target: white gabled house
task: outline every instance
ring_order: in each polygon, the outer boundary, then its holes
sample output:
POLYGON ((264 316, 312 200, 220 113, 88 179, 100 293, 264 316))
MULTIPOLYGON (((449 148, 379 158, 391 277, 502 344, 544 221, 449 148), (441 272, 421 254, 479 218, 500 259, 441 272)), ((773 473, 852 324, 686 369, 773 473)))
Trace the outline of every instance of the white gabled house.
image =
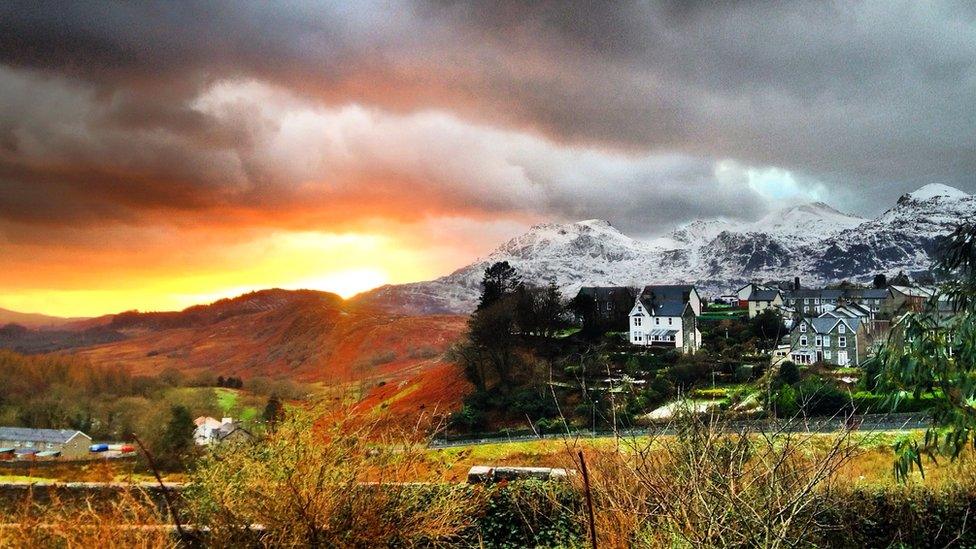
POLYGON ((697 319, 701 312, 701 298, 693 285, 646 286, 637 298, 630 313, 630 343, 634 345, 673 347, 681 350, 686 353, 695 353, 701 346, 701 334, 697 326, 697 319))

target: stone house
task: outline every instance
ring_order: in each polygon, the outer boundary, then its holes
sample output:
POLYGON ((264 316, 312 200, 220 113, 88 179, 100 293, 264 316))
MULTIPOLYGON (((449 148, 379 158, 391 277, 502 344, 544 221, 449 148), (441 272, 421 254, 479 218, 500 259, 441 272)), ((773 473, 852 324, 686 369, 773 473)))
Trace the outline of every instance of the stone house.
POLYGON ((829 314, 814 318, 805 318, 798 320, 791 330, 790 339, 790 359, 797 364, 811 364, 819 362, 846 367, 859 367, 867 356, 868 346, 867 323, 860 318, 837 317, 829 314))

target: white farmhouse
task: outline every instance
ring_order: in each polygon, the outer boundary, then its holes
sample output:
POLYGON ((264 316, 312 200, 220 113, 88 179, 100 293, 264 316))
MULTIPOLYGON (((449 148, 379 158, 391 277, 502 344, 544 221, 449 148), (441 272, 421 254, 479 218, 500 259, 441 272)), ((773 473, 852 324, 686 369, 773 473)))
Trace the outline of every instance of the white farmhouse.
POLYGON ((701 312, 701 298, 694 286, 688 285, 670 285, 668 286, 646 286, 636 300, 630 314, 630 343, 636 345, 674 347, 686 353, 695 353, 701 346, 701 334, 697 327, 697 319, 701 312))
POLYGON ((239 424, 231 418, 225 417, 220 420, 206 416, 201 416, 194 420, 196 427, 194 431, 194 440, 197 445, 202 446, 206 446, 223 440, 236 431, 240 430, 239 424))

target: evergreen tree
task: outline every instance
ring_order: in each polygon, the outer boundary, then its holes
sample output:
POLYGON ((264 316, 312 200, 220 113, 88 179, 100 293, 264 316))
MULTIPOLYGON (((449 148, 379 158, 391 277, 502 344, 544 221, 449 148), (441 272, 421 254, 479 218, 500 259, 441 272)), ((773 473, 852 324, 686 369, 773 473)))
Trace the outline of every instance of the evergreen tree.
POLYGON ((170 469, 180 469, 184 464, 185 460, 194 448, 193 434, 195 427, 190 411, 183 405, 173 405, 170 410, 170 417, 159 437, 153 445, 154 456, 158 465, 163 468, 170 469))
POLYGON ((482 295, 478 306, 478 310, 491 306, 506 296, 514 293, 521 284, 521 280, 515 269, 506 261, 494 263, 485 270, 482 283, 482 295))
POLYGON ((906 286, 910 286, 912 283, 910 279, 907 274, 903 271, 899 271, 899 273, 891 280, 890 284, 893 285, 906 286))
POLYGON ((263 412, 262 417, 270 430, 274 430, 275 425, 281 420, 284 414, 284 409, 281 401, 276 395, 272 395, 268 400, 263 412))
POLYGON ((885 289, 888 285, 886 275, 882 273, 880 273, 874 276, 873 283, 873 287, 876 289, 885 289))

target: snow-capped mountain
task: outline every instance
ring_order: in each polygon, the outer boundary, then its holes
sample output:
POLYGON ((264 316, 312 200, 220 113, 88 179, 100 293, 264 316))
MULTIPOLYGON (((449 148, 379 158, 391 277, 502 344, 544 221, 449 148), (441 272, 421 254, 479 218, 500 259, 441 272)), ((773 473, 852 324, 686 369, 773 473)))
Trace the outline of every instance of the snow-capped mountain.
POLYGON ((724 220, 698 220, 674 230, 667 236, 647 241, 627 237, 602 219, 563 224, 541 224, 504 244, 488 256, 449 275, 432 281, 382 287, 360 296, 359 300, 409 314, 469 313, 477 302, 484 268, 497 261, 509 261, 529 284, 543 285, 555 280, 566 296, 575 295, 580 286, 639 285, 650 283, 694 282, 710 293, 722 292, 750 280, 790 280, 797 275, 809 286, 846 280, 869 281, 876 273, 923 272, 929 270, 938 239, 951 231, 960 221, 976 217, 976 197, 946 185, 930 184, 900 198, 896 205, 871 221, 843 213, 821 202, 780 209, 753 223, 738 223, 724 220))

